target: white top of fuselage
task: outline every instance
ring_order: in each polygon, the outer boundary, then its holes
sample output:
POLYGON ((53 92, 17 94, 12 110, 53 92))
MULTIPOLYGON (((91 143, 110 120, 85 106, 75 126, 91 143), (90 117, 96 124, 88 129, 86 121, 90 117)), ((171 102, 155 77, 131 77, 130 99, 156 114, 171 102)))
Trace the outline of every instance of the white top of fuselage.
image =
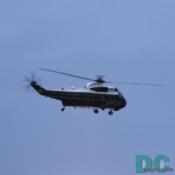
POLYGON ((62 88, 58 90, 64 92, 79 93, 87 93, 100 94, 115 95, 119 95, 121 94, 117 91, 109 92, 100 92, 96 91, 86 88, 80 88, 82 89, 78 88, 62 88))

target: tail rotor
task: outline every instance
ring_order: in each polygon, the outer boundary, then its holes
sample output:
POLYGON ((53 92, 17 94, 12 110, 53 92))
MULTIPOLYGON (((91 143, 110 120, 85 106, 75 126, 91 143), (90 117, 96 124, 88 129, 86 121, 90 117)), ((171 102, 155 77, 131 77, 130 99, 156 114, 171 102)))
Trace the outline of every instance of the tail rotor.
POLYGON ((30 90, 33 84, 34 85, 39 85, 41 83, 41 79, 35 74, 37 73, 32 72, 30 75, 25 77, 24 80, 26 83, 25 88, 26 90, 30 90))

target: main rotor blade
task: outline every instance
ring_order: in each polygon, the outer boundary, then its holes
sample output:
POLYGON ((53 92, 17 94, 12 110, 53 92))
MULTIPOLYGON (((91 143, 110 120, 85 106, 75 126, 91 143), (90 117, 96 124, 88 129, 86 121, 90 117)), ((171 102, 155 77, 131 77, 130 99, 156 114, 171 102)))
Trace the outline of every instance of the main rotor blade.
POLYGON ((72 77, 86 80, 91 81, 97 81, 94 79, 84 77, 71 74, 58 71, 54 70, 52 70, 44 68, 40 68, 40 70, 49 72, 54 73, 60 74, 72 77))
POLYGON ((114 82, 106 81, 106 83, 110 83, 119 84, 131 85, 144 86, 151 86, 158 87, 162 87, 162 85, 160 84, 144 83, 136 82, 121 82, 123 81, 119 82, 121 81, 117 82, 114 82))
POLYGON ((121 81, 115 82, 107 81, 103 80, 103 77, 99 77, 99 79, 97 76, 97 79, 93 79, 85 77, 79 76, 72 74, 67 73, 54 70, 44 68, 40 68, 40 70, 49 72, 54 73, 60 74, 72 77, 81 79, 85 80, 92 81, 99 83, 108 83, 121 84, 130 85, 145 86, 161 87, 163 86, 159 84, 148 83, 134 82, 127 82, 121 81))

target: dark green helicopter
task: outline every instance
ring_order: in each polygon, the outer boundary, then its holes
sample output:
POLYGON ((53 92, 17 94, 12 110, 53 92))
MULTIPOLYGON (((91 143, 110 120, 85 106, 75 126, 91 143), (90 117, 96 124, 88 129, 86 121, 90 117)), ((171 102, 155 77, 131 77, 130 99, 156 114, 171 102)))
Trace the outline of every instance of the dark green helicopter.
POLYGON ((53 98, 51 99, 59 100, 62 102, 63 106, 60 111, 64 111, 66 107, 73 107, 78 108, 76 107, 93 109, 95 113, 99 113, 99 109, 104 110, 108 110, 109 115, 113 115, 113 111, 118 111, 127 106, 127 102, 122 93, 115 87, 107 85, 108 84, 116 83, 119 84, 141 85, 148 86, 162 86, 158 84, 143 83, 129 82, 117 82, 105 81, 102 76, 97 76, 97 78, 95 79, 88 78, 71 74, 53 70, 42 68, 40 70, 45 71, 53 73, 60 74, 89 81, 92 81, 83 88, 61 88, 58 90, 50 90, 46 89, 40 85, 33 74, 31 78, 27 77, 26 80, 33 89, 39 94, 43 96, 53 98))

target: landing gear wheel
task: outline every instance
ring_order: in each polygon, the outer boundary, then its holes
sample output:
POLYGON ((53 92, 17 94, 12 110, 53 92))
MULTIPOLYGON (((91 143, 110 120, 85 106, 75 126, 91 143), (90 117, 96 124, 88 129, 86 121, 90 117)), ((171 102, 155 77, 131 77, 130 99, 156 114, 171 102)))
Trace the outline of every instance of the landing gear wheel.
POLYGON ((64 106, 63 108, 61 108, 62 113, 65 109, 64 106))
POLYGON ((99 113, 98 109, 95 109, 94 112, 95 114, 99 113))
POLYGON ((108 115, 109 113, 109 115, 113 115, 113 111, 109 111, 108 115))

